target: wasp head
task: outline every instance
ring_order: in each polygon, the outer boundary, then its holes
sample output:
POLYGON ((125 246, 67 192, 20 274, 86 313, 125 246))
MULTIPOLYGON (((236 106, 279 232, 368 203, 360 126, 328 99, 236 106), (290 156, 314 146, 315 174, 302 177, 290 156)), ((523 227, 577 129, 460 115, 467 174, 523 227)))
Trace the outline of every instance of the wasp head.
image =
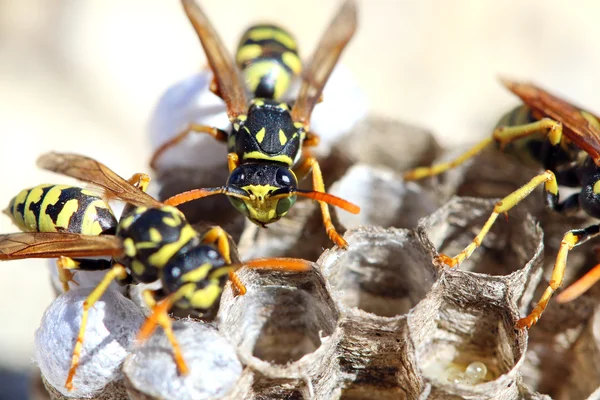
POLYGON ((294 174, 287 166, 277 164, 249 163, 238 166, 230 175, 227 183, 228 197, 233 206, 245 215, 253 222, 261 226, 277 221, 288 212, 296 200, 297 180, 294 174))

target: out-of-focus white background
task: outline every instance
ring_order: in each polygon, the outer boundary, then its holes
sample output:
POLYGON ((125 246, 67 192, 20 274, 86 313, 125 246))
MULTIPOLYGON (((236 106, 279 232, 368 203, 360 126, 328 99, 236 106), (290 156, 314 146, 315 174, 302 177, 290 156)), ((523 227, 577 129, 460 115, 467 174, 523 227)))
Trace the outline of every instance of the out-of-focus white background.
MULTIPOLYGON (((40 153, 54 150, 78 152, 97 158, 125 177, 147 169, 150 152, 145 126, 156 100, 168 86, 194 73, 204 66, 203 51, 177 0, 0 0, 0 209, 5 207, 12 196, 22 189, 45 182, 64 182, 68 180, 35 169, 35 159, 40 153)), ((431 129, 444 146, 476 141, 487 134, 499 116, 518 101, 495 79, 500 74, 534 81, 593 111, 600 111, 599 3, 592 0, 562 1, 558 0, 438 1, 369 0, 360 2, 360 28, 341 60, 361 84, 372 111, 431 129)), ((44 309, 52 299, 46 261, 2 262, 0 284, 0 367, 19 370, 31 368, 33 335, 44 309)), ((223 39, 233 52, 242 31, 251 23, 267 19, 287 26, 298 38, 301 54, 306 58, 341 2, 330 0, 308 0, 297 2, 276 0, 242 1, 205 0, 201 2, 223 39)), ((3 214, 0 218, 0 234, 16 230, 3 214)))

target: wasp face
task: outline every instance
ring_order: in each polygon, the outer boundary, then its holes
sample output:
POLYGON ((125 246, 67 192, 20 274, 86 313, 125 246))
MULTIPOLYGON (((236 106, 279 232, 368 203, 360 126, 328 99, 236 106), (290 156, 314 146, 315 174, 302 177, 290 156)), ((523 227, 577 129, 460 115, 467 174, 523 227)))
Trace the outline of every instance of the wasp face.
POLYGON ((291 170, 284 166, 275 164, 242 164, 231 173, 228 180, 227 187, 241 194, 243 198, 228 196, 233 206, 248 217, 251 221, 261 226, 277 221, 287 213, 296 200, 296 195, 285 196, 285 194, 291 194, 297 189, 297 179, 291 170))

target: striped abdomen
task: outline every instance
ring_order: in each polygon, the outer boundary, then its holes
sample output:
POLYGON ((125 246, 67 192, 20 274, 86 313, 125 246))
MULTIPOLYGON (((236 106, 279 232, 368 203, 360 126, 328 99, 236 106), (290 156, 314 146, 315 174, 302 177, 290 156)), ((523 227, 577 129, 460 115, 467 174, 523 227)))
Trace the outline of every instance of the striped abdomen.
POLYGON ((299 75, 302 69, 300 57, 298 57, 296 41, 288 32, 279 27, 267 23, 250 27, 241 38, 236 54, 236 61, 242 72, 247 90, 257 97, 278 100, 285 94, 291 83, 294 76, 299 75))
POLYGON ((66 232, 90 235, 110 234, 115 232, 117 221, 108 204, 100 197, 85 189, 66 185, 43 184, 30 189, 23 190, 10 201, 9 207, 5 211, 19 228, 26 232, 66 232))

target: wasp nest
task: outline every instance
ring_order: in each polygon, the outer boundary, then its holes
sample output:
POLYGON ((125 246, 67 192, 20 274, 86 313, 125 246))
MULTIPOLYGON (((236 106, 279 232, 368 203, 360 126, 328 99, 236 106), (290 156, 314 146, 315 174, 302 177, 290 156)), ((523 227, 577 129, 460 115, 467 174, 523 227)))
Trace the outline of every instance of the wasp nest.
MULTIPOLYGON (((222 198, 210 198, 183 208, 191 222, 208 221, 222 225, 231 235, 242 260, 263 256, 290 256, 316 260, 310 272, 294 273, 241 269, 239 275, 249 292, 238 297, 228 283, 214 316, 201 320, 183 315, 173 325, 190 373, 186 376, 178 375, 169 343, 161 329, 142 345, 133 341, 147 311, 140 304, 139 288, 124 293, 110 289, 91 311, 80 366, 74 382, 77 391, 67 392, 63 387, 81 314, 81 302, 91 288, 81 288, 60 296, 47 312, 36 336, 37 360, 52 398, 143 399, 264 399, 268 398, 311 399, 545 399, 592 398, 600 382, 600 318, 596 309, 598 290, 592 290, 576 301, 562 306, 552 301, 538 324, 529 331, 514 329, 515 322, 529 311, 549 280, 547 275, 564 232, 586 221, 577 217, 557 217, 544 212, 541 201, 530 200, 510 211, 506 221, 500 218, 472 257, 456 269, 434 263, 438 254, 455 255, 471 241, 492 211, 495 202, 528 179, 522 168, 494 151, 440 177, 417 184, 400 179, 406 169, 452 156, 454 152, 442 153, 430 134, 420 129, 357 111, 357 122, 349 132, 325 139, 325 150, 320 159, 326 186, 333 193, 358 204, 363 211, 357 216, 335 211, 332 218, 350 245, 346 251, 333 247, 323 228, 318 205, 300 200, 285 218, 263 230, 249 224, 222 198)), ((162 165, 158 174, 160 199, 190 188, 222 185, 228 176, 225 161, 194 153, 198 165, 174 162, 162 165)), ((575 280, 596 256, 591 246, 570 254, 567 281, 575 280)), ((188 85, 208 84, 191 80, 188 85)))

